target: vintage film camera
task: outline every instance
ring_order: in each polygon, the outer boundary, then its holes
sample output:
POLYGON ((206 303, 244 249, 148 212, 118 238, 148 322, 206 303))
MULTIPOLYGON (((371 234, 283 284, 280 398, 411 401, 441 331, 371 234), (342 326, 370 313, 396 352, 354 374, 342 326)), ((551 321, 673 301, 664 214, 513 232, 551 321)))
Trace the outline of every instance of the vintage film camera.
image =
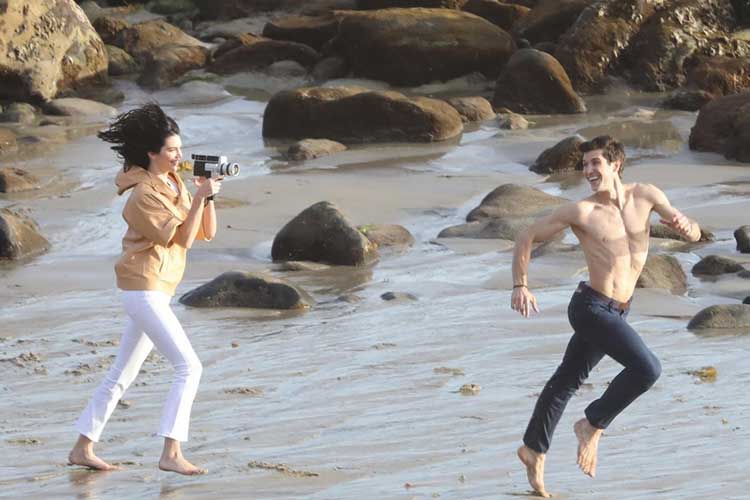
MULTIPOLYGON (((230 163, 226 156, 220 156, 192 154, 191 156, 194 161, 193 170, 193 175, 197 177, 203 177, 207 178, 216 177, 234 177, 239 175, 240 168, 237 163, 230 163)), ((213 200, 215 196, 210 196, 207 200, 213 200)))
POLYGON ((220 156, 192 154, 191 156, 194 161, 193 170, 193 175, 197 177, 203 177, 207 178, 216 177, 233 177, 239 175, 240 168, 238 164, 229 162, 226 156, 220 156))

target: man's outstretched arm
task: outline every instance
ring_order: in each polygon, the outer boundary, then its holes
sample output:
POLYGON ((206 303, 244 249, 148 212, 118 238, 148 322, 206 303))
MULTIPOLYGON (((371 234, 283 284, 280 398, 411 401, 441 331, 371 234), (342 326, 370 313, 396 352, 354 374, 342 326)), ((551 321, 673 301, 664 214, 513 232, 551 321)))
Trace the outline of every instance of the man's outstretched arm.
POLYGON ((694 242, 699 241, 701 235, 701 231, 697 222, 689 218, 676 208, 672 206, 665 194, 658 188, 652 185, 645 185, 647 195, 653 204, 653 210, 659 214, 661 218, 661 223, 679 231, 688 240, 694 242))
POLYGON ((573 224, 579 209, 577 204, 571 203, 558 208, 549 215, 539 219, 517 236, 515 243, 512 271, 513 281, 513 290, 511 300, 511 307, 526 317, 529 317, 531 310, 539 311, 535 297, 528 288, 528 267, 531 255, 532 246, 534 242, 541 242, 549 240, 561 231, 573 224))

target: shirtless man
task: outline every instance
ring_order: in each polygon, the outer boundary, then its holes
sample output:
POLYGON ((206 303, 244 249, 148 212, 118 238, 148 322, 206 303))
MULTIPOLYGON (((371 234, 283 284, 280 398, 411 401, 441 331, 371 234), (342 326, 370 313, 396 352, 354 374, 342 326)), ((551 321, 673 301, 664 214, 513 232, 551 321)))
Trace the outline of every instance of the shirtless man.
POLYGON ((514 255, 511 307, 526 317, 538 309, 536 298, 528 288, 527 271, 533 242, 546 241, 569 226, 578 238, 585 256, 590 280, 579 284, 569 304, 568 317, 574 330, 561 363, 539 397, 517 454, 526 468, 530 485, 539 496, 550 497, 544 486, 544 460, 555 428, 570 398, 588 376, 591 369, 607 354, 625 367, 611 382, 603 394, 586 408, 584 417, 575 423, 574 430, 578 440, 577 464, 590 478, 595 476, 598 443, 603 431, 619 413, 655 383, 661 372, 660 362, 635 331, 627 324, 626 319, 635 285, 646 261, 649 243, 649 221, 652 210, 661 216, 661 222, 677 230, 692 242, 700 238, 700 227, 672 206, 661 189, 649 184, 622 184, 621 177, 625 157, 623 145, 608 136, 600 136, 581 145, 583 156, 583 173, 593 193, 585 199, 562 206, 549 215, 540 219, 517 237, 514 255))

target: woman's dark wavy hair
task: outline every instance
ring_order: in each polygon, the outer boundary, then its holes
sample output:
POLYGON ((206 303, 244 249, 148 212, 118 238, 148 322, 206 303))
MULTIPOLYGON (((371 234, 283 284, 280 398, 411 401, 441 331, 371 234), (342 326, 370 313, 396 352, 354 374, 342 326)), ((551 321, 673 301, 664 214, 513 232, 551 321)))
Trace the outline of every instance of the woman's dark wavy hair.
POLYGON ((157 153, 161 150, 168 136, 180 134, 179 128, 175 120, 165 114, 159 105, 154 103, 150 103, 138 108, 134 109, 119 115, 110 124, 108 129, 99 132, 96 136, 104 141, 114 144, 111 148, 123 162, 123 167, 126 172, 132 165, 147 169, 150 162, 147 152, 157 153))

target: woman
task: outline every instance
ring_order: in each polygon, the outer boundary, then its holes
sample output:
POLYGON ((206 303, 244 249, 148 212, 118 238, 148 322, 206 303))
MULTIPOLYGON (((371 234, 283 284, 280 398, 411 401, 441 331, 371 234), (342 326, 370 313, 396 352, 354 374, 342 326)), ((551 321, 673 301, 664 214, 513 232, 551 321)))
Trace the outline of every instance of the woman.
POLYGON ((80 435, 69 456, 69 463, 101 470, 118 469, 96 456, 93 447, 116 405, 138 373, 143 362, 154 346, 166 357, 175 369, 175 376, 164 407, 159 433, 164 439, 164 447, 159 463, 159 469, 190 475, 206 473, 183 457, 179 442, 187 440, 190 414, 202 370, 202 366, 178 320, 168 304, 183 276, 187 251, 196 239, 211 240, 216 233, 216 216, 212 196, 220 191, 220 179, 196 179, 197 191, 193 198, 176 172, 181 158, 181 141, 177 124, 157 104, 149 104, 118 116, 108 129, 99 133, 98 138, 113 144, 112 148, 125 163, 115 179, 119 195, 133 189, 122 212, 129 227, 123 239, 123 253, 114 267, 127 316, 127 324, 121 340, 116 360, 76 423, 80 435))

